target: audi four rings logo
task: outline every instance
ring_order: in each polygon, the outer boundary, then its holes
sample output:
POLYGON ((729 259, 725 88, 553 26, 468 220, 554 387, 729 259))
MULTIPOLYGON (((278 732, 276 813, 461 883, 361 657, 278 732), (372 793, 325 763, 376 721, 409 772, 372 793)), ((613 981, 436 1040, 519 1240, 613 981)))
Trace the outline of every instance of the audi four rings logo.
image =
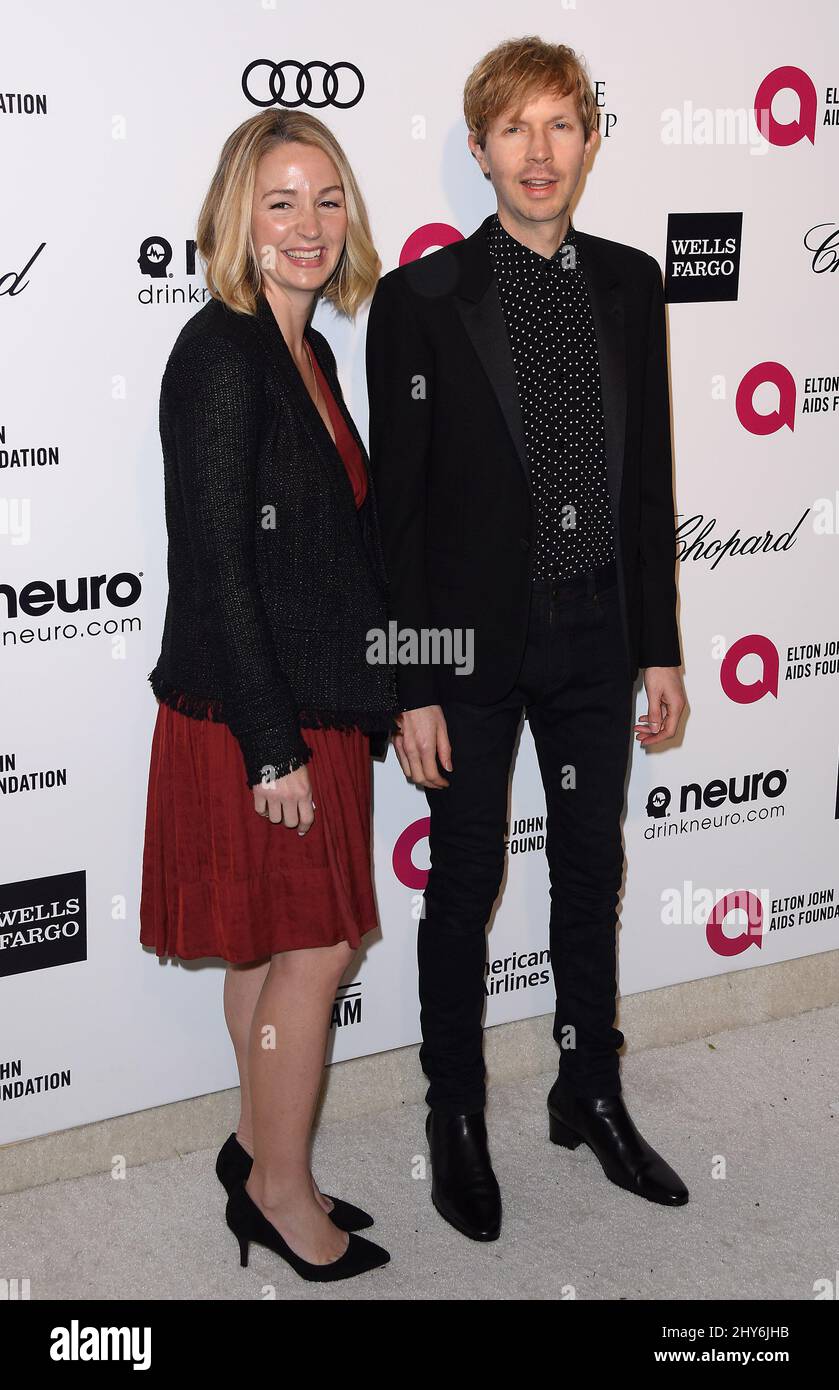
POLYGON ((320 61, 314 61, 304 64, 294 60, 273 61, 264 59, 256 59, 247 66, 242 76, 242 86, 245 96, 252 104, 266 108, 275 104, 290 108, 306 105, 317 110, 330 105, 339 108, 349 108, 358 103, 364 91, 364 81, 360 71, 353 63, 341 61, 330 65, 320 61), (267 74, 258 73, 258 69, 267 69, 267 74), (313 83, 313 72, 317 74, 317 80, 313 83), (285 95, 292 83, 293 89, 285 95), (344 74, 339 80, 339 72, 344 74))

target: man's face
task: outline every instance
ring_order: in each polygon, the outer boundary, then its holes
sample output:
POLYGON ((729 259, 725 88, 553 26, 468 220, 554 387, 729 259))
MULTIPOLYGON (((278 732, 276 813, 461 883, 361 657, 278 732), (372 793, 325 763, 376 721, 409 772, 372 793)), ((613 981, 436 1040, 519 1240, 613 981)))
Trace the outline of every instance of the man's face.
POLYGON ((513 221, 546 223, 563 217, 571 202, 582 172, 584 162, 599 135, 594 129, 586 141, 575 97, 546 92, 532 96, 517 114, 512 107, 489 123, 484 150, 469 134, 469 146, 484 173, 490 176, 500 207, 513 221))

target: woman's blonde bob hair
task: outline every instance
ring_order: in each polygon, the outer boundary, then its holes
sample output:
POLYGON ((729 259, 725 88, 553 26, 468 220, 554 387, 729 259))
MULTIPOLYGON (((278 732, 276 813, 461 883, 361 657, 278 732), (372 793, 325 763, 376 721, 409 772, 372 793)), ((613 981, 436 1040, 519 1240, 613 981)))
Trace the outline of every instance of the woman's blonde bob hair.
POLYGON ((469 75, 464 88, 464 116, 467 127, 479 145, 484 149, 489 124, 512 106, 518 115, 529 97, 545 92, 574 96, 586 140, 597 124, 597 104, 593 89, 582 59, 567 45, 547 43, 537 36, 528 36, 503 42, 483 57, 469 75))
POLYGON ((197 251, 204 264, 209 293, 237 312, 254 314, 256 298, 262 284, 262 267, 251 234, 252 207, 257 166, 262 156, 278 144, 294 142, 317 147, 330 157, 338 172, 347 211, 347 233, 342 254, 330 278, 314 297, 313 308, 322 297, 339 313, 352 320, 362 305, 372 297, 382 266, 373 243, 365 204, 359 187, 343 149, 328 127, 313 115, 286 109, 262 112, 239 125, 226 140, 199 215, 196 236, 197 251))

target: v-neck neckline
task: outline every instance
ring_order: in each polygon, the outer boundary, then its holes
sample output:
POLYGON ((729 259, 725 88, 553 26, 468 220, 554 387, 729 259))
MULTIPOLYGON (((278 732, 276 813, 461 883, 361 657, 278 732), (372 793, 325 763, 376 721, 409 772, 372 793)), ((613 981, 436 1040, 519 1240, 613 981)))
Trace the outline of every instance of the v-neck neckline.
MULTIPOLYGON (((334 446, 338 449, 338 433, 330 401, 331 397, 336 410, 338 409, 330 385, 315 353, 311 342, 304 332, 304 343, 308 349, 307 356, 310 363, 318 394, 322 397, 332 428, 335 432, 334 446)), ((332 438, 329 429, 326 433, 332 438)), ((316 411, 318 405, 313 401, 316 411)), ((325 424, 321 415, 321 421, 325 424)))
MULTIPOLYGON (((300 413, 307 422, 314 441, 319 437, 329 453, 332 465, 332 474, 338 488, 342 490, 356 512, 353 487, 337 443, 332 437, 309 393, 264 291, 258 290, 256 297, 256 319, 266 345, 283 359, 287 369, 284 375, 292 378, 291 390, 297 397, 300 413)), ((332 387, 326 365, 321 359, 317 344, 308 334, 312 323, 308 322, 303 334, 333 396, 336 408, 344 419, 351 437, 359 444, 355 429, 346 421, 337 396, 332 387)))
MULTIPOLYGON (((328 446, 343 469, 343 464, 337 446, 325 424, 306 386, 270 304, 262 290, 257 293, 257 306, 256 317, 264 332, 267 342, 284 357, 292 375, 293 388, 298 394, 298 398, 315 432, 320 431, 328 446)), ((306 324, 304 338, 329 385, 328 375, 318 352, 317 345, 309 335, 310 322, 306 324)))

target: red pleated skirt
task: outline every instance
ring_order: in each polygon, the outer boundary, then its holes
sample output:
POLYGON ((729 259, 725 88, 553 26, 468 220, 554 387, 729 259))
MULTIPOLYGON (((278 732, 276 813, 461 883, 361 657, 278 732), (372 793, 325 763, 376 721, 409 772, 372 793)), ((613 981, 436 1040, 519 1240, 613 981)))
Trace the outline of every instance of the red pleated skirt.
POLYGON ((316 808, 313 826, 305 835, 256 813, 240 747, 225 723, 190 717, 159 701, 151 749, 140 903, 140 941, 160 955, 189 959, 213 957, 240 964, 255 962, 278 952, 348 942, 356 948, 366 933, 379 927, 372 878, 371 815, 371 765, 368 735, 360 730, 302 729, 303 738, 313 751, 307 766, 316 808))

